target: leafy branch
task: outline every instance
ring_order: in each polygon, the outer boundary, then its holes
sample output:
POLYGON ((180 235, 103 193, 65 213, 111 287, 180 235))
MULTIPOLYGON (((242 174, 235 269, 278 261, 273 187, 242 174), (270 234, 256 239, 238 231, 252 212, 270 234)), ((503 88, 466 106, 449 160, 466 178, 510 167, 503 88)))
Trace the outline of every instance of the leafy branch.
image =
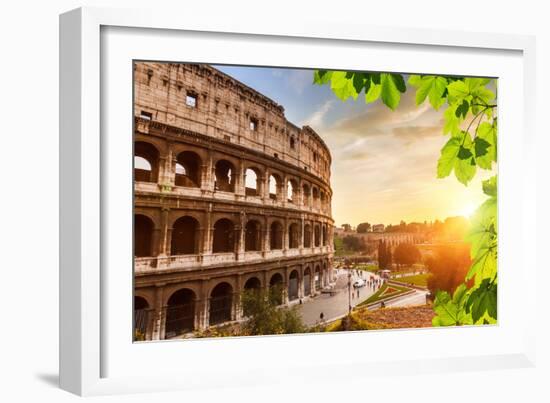
MULTIPOLYGON (((415 100, 417 107, 427 100, 436 111, 445 106, 443 134, 451 136, 441 150, 436 172, 438 178, 444 178, 453 173, 459 182, 467 186, 475 176, 478 169, 492 170, 497 162, 497 134, 498 130, 496 93, 491 89, 497 85, 495 79, 428 75, 410 75, 407 84, 416 89, 415 100), (476 121, 475 132, 470 132, 476 121)), ((497 264, 498 239, 497 204, 497 174, 482 184, 483 191, 488 198, 477 210, 471 219, 472 225, 466 239, 471 245, 472 264, 465 280, 474 279, 474 286, 469 289, 463 283, 452 296, 445 292, 438 292, 434 302, 434 310, 437 315, 433 322, 435 326, 487 323, 495 323, 497 319, 497 285, 498 281, 497 264)), ((318 85, 329 85, 334 94, 344 102, 351 97, 354 101, 363 93, 366 104, 380 100, 393 111, 398 107, 402 95, 407 89, 405 78, 401 74, 388 73, 315 70, 313 82, 318 85)))

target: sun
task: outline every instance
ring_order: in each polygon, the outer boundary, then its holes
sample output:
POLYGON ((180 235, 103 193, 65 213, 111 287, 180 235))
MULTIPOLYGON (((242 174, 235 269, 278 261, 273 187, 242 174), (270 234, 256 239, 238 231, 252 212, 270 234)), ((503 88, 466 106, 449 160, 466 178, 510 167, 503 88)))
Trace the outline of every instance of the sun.
POLYGON ((466 203, 464 206, 463 205, 459 211, 459 214, 467 218, 470 218, 475 212, 478 206, 473 203, 469 202, 470 203, 466 203))

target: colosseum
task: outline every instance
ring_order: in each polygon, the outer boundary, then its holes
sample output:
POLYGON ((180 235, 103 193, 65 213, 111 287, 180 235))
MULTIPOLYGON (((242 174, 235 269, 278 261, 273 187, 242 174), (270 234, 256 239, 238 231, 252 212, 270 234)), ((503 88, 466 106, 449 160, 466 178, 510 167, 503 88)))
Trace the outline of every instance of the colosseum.
POLYGON ((333 220, 331 216, 330 151, 320 136, 310 126, 298 127, 286 120, 283 107, 260 93, 209 65, 173 63, 134 62, 134 332, 136 340, 155 340, 182 337, 210 327, 242 320, 244 316, 239 302, 241 293, 246 289, 277 287, 282 290, 279 303, 286 305, 308 300, 333 282, 333 220))

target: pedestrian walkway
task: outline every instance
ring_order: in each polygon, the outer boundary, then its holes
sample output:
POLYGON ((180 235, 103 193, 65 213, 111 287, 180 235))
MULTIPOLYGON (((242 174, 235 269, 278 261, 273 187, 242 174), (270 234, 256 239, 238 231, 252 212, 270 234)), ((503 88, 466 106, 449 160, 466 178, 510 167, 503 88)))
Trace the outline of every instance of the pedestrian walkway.
MULTIPOLYGON (((312 326, 319 323, 321 312, 324 316, 324 321, 329 322, 348 313, 349 294, 348 291, 348 272, 340 269, 337 273, 337 279, 334 287, 338 292, 332 296, 328 294, 322 294, 314 298, 299 305, 299 311, 302 317, 303 323, 307 326, 312 326)), ((353 307, 369 298, 378 288, 372 288, 367 285, 357 289, 352 286, 351 291, 354 296, 351 300, 351 305, 353 307), (359 296, 356 295, 359 291, 359 296)), ((352 271, 352 284, 358 279, 362 278, 366 280, 369 276, 375 279, 380 279, 380 277, 372 273, 357 271, 352 271)))

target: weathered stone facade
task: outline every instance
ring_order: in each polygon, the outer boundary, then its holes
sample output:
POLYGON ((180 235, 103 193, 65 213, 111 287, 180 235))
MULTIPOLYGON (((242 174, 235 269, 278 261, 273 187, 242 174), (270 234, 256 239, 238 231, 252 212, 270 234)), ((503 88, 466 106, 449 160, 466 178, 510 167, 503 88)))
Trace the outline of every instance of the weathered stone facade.
POLYGON ((243 289, 277 286, 282 287, 281 303, 285 304, 312 296, 334 280, 332 268, 333 244, 333 221, 331 216, 330 153, 322 139, 309 126, 299 128, 286 120, 283 107, 263 95, 208 65, 136 62, 134 66, 134 164, 135 295, 134 299, 135 325, 140 339, 163 339, 243 318, 238 299, 243 289))

